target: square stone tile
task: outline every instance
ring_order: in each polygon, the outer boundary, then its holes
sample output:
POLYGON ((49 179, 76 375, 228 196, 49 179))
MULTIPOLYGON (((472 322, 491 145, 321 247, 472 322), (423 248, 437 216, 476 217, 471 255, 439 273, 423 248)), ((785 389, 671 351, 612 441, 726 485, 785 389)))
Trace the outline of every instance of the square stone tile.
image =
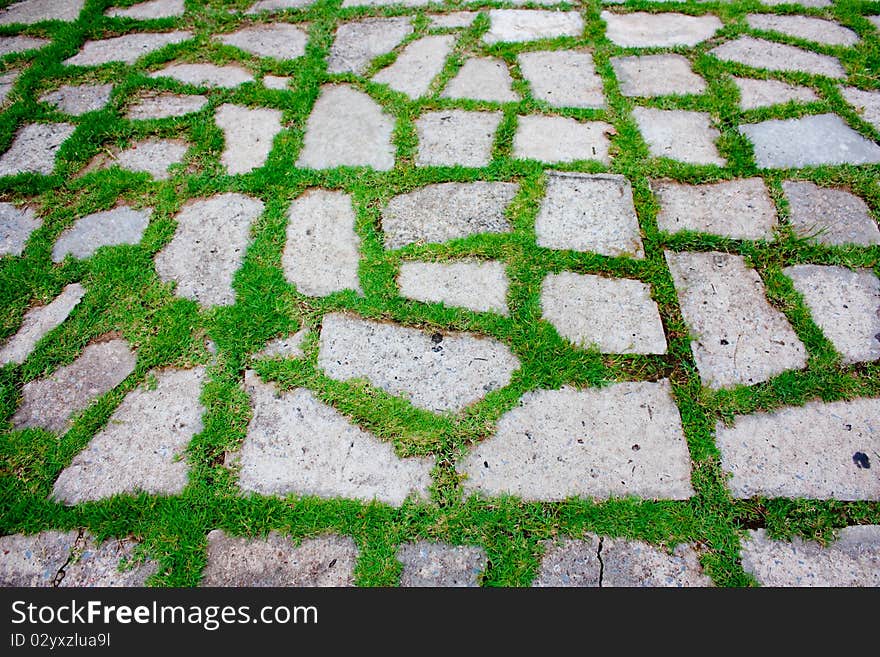
POLYGON ((497 129, 502 119, 502 112, 485 112, 458 110, 442 110, 423 114, 415 121, 419 142, 416 166, 448 166, 487 167, 491 160, 491 151, 497 129))
POLYGON ((564 117, 536 115, 520 115, 513 145, 513 156, 519 159, 534 159, 549 163, 565 163, 586 160, 593 160, 610 165, 610 143, 608 137, 613 131, 613 127, 603 121, 584 122, 564 117))
POLYGON ((653 157, 663 157, 693 164, 726 166, 727 161, 718 152, 715 142, 720 136, 719 130, 712 126, 712 118, 708 113, 679 110, 665 110, 641 107, 635 107, 633 111, 633 115, 653 157))

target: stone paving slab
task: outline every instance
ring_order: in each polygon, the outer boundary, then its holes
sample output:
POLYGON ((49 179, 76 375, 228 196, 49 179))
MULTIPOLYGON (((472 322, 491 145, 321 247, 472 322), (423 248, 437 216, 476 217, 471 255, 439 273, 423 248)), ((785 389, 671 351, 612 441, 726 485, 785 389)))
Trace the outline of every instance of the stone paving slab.
POLYGON ((880 243, 880 231, 866 203, 859 197, 843 189, 821 187, 809 181, 782 181, 784 194, 789 203, 790 216, 789 221, 797 234, 822 244, 834 245, 841 244, 856 244, 866 246, 880 243))
POLYGON ((398 5, 406 7, 414 7, 426 5, 434 0, 343 0, 342 8, 357 7, 374 7, 398 5))
POLYGON ((609 154, 610 146, 608 135, 614 132, 613 127, 607 123, 599 121, 583 122, 570 118, 554 116, 532 115, 519 115, 513 143, 513 156, 519 159, 532 159, 550 163, 567 163, 584 160, 595 160, 607 165, 611 159, 609 154))
POLYGON ((416 166, 449 166, 482 167, 488 166, 491 160, 491 151, 497 129, 503 117, 501 112, 485 112, 458 110, 454 109, 423 113, 415 122, 419 143, 416 161, 416 166))
POLYGON ((446 59, 452 51, 456 38, 451 35, 433 35, 423 37, 408 44, 401 52, 393 63, 380 71, 372 78, 374 82, 387 85, 392 89, 402 93, 414 100, 426 94, 433 80, 443 69, 446 59))
POLYGON ((488 12, 491 27, 484 35, 483 39, 486 44, 493 44, 503 42, 523 42, 557 38, 565 36, 580 37, 585 26, 579 12, 571 11, 531 10, 527 9, 493 9, 488 12))
POLYGON ((492 102, 514 102, 519 100, 518 95, 512 90, 512 80, 506 64, 503 60, 495 58, 479 57, 474 57, 467 60, 454 77, 447 85, 441 94, 442 98, 459 98, 481 100, 492 102))
POLYGON ((14 53, 18 53, 41 49, 49 44, 51 40, 36 37, 32 37, 24 35, 16 35, 14 36, 0 36, 0 57, 14 53))
POLYGON ((721 453, 723 470, 733 475, 728 484, 733 498, 749 498, 755 496, 797 498, 852 500, 880 500, 880 480, 876 473, 880 448, 880 428, 877 423, 880 412, 880 399, 863 398, 850 401, 829 402, 812 401, 801 407, 785 407, 771 413, 762 412, 744 416, 735 416, 733 427, 716 424, 716 443, 721 453))
POLYGON ((0 105, 3 105, 9 97, 10 94, 22 71, 16 69, 12 69, 0 75, 0 105))
POLYGON ((528 82, 532 96, 555 107, 570 107, 600 109, 607 107, 603 91, 603 81, 596 71, 592 53, 584 51, 562 50, 560 51, 536 51, 520 53, 517 60, 524 79, 528 82))
POLYGON ((231 176, 250 172, 265 165, 273 145, 274 138, 282 129, 282 114, 280 110, 265 108, 251 108, 230 104, 225 104, 217 108, 215 115, 215 123, 224 132, 225 147, 220 160, 231 176))
POLYGON ((852 105, 861 118, 871 124, 880 132, 880 92, 876 91, 867 91, 851 87, 842 87, 841 92, 847 102, 852 105))
POLYGON ((610 60, 620 84, 621 94, 628 97, 653 97, 673 95, 703 94, 707 88, 704 79, 693 71, 690 61, 682 55, 670 54, 654 55, 615 57, 610 60))
POLYGON ((860 41, 858 34, 834 21, 815 17, 792 15, 758 14, 750 14, 745 17, 747 25, 754 29, 775 32, 827 45, 852 46, 860 41))
POLYGON ((275 358, 279 357, 295 359, 304 357, 304 352, 302 346, 304 340, 310 331, 306 326, 292 335, 276 338, 267 342, 264 349, 254 354, 252 358, 275 358))
POLYGON ((438 263, 409 261, 401 263, 398 281, 401 296, 428 303, 442 303, 448 306, 465 308, 477 312, 493 312, 507 316, 508 312, 506 299, 509 283, 504 264, 497 261, 463 261, 438 263))
POLYGON ((249 15, 257 14, 263 12, 273 13, 278 11, 282 11, 288 9, 301 9, 306 8, 313 4, 317 0, 257 0, 245 13, 249 15))
POLYGON ((80 218, 70 227, 61 233, 53 247, 52 254, 52 262, 62 262, 68 254, 79 259, 90 258, 100 247, 126 244, 131 245, 139 243, 149 223, 152 209, 137 210, 123 205, 112 210, 95 213, 80 218))
POLYGON ((33 209, 26 206, 18 207, 11 203, 5 202, 0 202, 0 256, 6 255, 19 256, 23 253, 27 242, 31 234, 43 225, 42 219, 36 215, 33 209))
POLYGON ((208 98, 203 95, 186 95, 162 92, 145 91, 136 96, 133 103, 129 108, 125 115, 128 120, 144 120, 177 117, 200 111, 208 104, 208 98))
POLYGON ((335 39, 329 54, 327 72, 332 73, 351 72, 360 75, 364 73, 373 59, 391 51, 409 35, 414 31, 409 17, 395 17, 393 18, 368 18, 363 20, 341 23, 337 29, 335 39))
POLYGON ((846 73, 838 59, 828 55, 824 55, 786 44, 769 41, 748 36, 742 36, 735 40, 726 42, 708 52, 723 61, 739 63, 752 68, 774 71, 797 71, 834 78, 846 78, 846 73))
POLYGON ((599 17, 607 24, 606 37, 618 46, 642 48, 649 47, 694 46, 712 37, 723 25, 718 17, 708 14, 701 16, 693 16, 677 13, 665 13, 653 14, 642 12, 635 12, 624 14, 618 14, 604 10, 599 17))
POLYGON ((240 66, 234 65, 228 65, 220 66, 208 63, 180 63, 169 65, 150 74, 150 78, 160 78, 164 77, 171 78, 188 85, 211 88, 223 88, 230 89, 235 88, 245 83, 254 81, 253 75, 248 71, 240 66))
POLYGON ((486 568, 489 560, 481 547, 460 546, 420 541, 415 543, 404 544, 398 549, 396 557, 402 564, 400 587, 479 587, 479 577, 486 568))
POLYGON ((102 109, 109 101, 113 86, 112 84, 95 85, 91 84, 65 85, 54 91, 46 93, 40 97, 39 101, 52 105, 61 112, 75 116, 80 116, 86 113, 102 109))
POLYGON ((718 153, 716 142, 721 133, 712 125, 712 117, 709 113, 680 110, 666 110, 642 107, 634 107, 632 114, 652 156, 668 158, 694 164, 726 166, 727 160, 718 153))
POLYGON ((77 19, 85 3, 85 0, 24 0, 20 2, 14 2, 0 11, 0 25, 17 24, 32 24, 48 20, 71 22, 77 19))
POLYGON ((189 148, 189 143, 179 139, 170 139, 148 138, 134 143, 128 148, 114 153, 115 149, 111 149, 111 156, 101 152, 83 171, 88 172, 97 168, 116 166, 129 171, 147 173, 157 180, 168 180, 171 176, 169 169, 174 165, 182 163, 185 155, 189 148))
POLYGON ((560 501, 573 496, 602 499, 629 495, 650 499, 686 499, 694 494, 690 481, 690 460, 678 410, 672 397, 668 379, 655 382, 632 382, 613 384, 605 388, 580 390, 565 386, 558 390, 537 390, 524 394, 518 405, 500 418, 494 435, 473 448, 470 454, 456 465, 458 472, 467 476, 463 484, 466 493, 479 493, 486 496, 514 495, 528 501, 560 501))
POLYGON ((79 52, 62 63, 69 66, 81 66, 85 67, 98 66, 113 62, 132 64, 141 57, 169 45, 183 42, 192 38, 193 34, 188 31, 175 31, 164 33, 133 33, 101 40, 88 40, 79 52))
POLYGON ((207 563, 201 582, 202 587, 337 587, 354 585, 354 570, 358 555, 357 547, 351 538, 337 535, 330 535, 304 540, 297 546, 290 537, 272 531, 266 538, 251 539, 229 536, 221 530, 212 530, 207 537, 208 546, 207 563))
POLYGON ((246 27, 234 32, 217 37, 220 42, 260 57, 282 60, 292 60, 304 56, 308 35, 298 26, 285 23, 274 23, 246 27))
POLYGON ((185 5, 184 0, 149 0, 145 2, 140 2, 129 7, 114 7, 107 10, 104 14, 111 17, 122 17, 141 20, 167 18, 183 16, 185 9, 185 5))
POLYGON ((76 126, 66 123, 30 123, 18 129, 10 147, 0 158, 0 176, 6 176, 24 173, 36 173, 46 175, 50 175, 54 169, 56 156, 63 142, 73 134, 76 126))
POLYGON ((281 76, 265 75, 262 80, 264 86, 268 89, 278 90, 282 91, 287 90, 291 81, 291 77, 281 76))
POLYGON ((76 531, 63 532, 57 531, 45 531, 34 535, 13 534, 0 537, 0 586, 52 587, 59 573, 68 560, 78 535, 76 531))
POLYGON ((433 28, 451 29, 468 27, 473 23, 479 13, 475 11, 455 11, 444 14, 428 14, 429 26, 433 28))
POLYGON ((770 79, 766 80, 734 77, 732 79, 739 90, 740 96, 740 108, 746 110, 767 107, 792 101, 807 103, 819 101, 818 95, 810 88, 770 79))
POLYGON ((833 0, 760 0, 761 3, 768 6, 776 6, 788 4, 792 4, 810 8, 821 8, 833 6, 833 0))
POLYGON ((513 373, 519 368, 520 362, 507 346, 493 339, 466 333, 424 331, 395 324, 373 321, 342 313, 331 313, 324 316, 317 364, 330 378, 341 381, 363 379, 392 395, 402 396, 416 407, 435 412, 457 412, 482 399, 486 394, 509 384, 513 373))
POLYGON ((865 16, 869 21, 873 23, 878 30, 880 30, 880 15, 875 15, 873 16, 865 16))
POLYGON ((22 364, 32 352, 40 340, 66 320, 69 315, 85 294, 85 289, 78 283, 73 283, 64 287, 59 295, 48 304, 31 308, 25 314, 20 327, 16 334, 4 343, 0 349, 0 365, 11 363, 22 364))

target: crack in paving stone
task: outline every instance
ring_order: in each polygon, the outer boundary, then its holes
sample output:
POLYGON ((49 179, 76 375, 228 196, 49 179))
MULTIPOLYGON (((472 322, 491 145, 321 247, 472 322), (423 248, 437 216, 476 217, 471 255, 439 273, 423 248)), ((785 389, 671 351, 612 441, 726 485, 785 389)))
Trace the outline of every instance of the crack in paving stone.
POLYGON ((604 568, 604 563, 602 557, 602 552, 604 541, 604 537, 600 537, 598 543, 597 551, 596 555, 599 563, 598 588, 603 588, 604 568))
POLYGON ((61 583, 65 576, 67 567, 81 554, 84 548, 85 538, 85 532, 84 528, 80 528, 76 538, 71 546, 70 551, 66 560, 59 568, 51 582, 51 585, 54 589, 60 587, 61 583))

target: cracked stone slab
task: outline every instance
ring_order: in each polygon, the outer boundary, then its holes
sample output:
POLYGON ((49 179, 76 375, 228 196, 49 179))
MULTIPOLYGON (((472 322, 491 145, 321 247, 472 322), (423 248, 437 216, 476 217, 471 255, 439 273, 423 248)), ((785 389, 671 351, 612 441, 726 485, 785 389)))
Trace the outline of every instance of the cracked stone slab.
POLYGON ((482 167, 488 166, 492 158, 491 152, 496 132, 503 117, 502 112, 491 112, 469 111, 454 109, 423 113, 415 122, 419 143, 416 161, 416 166, 449 166, 482 167))
POLYGON ((607 24, 606 37, 618 46, 642 48, 651 47, 694 46, 712 37, 723 25, 718 17, 713 15, 693 16, 673 12, 653 14, 642 12, 635 12, 624 14, 618 14, 604 10, 599 17, 607 24))
POLYGON ((176 295, 194 300, 204 306, 219 305, 232 305, 235 301, 235 292, 232 287, 233 277, 241 265, 249 238, 251 224, 262 214, 265 205, 259 200, 238 193, 226 193, 186 204, 175 217, 178 226, 172 241, 155 256, 156 270, 161 280, 177 282, 176 295))
POLYGON ((395 324, 372 321, 341 313, 331 313, 324 316, 317 364, 330 378, 341 381, 365 378, 373 385, 392 395, 402 396, 415 406, 434 412, 457 412, 482 399, 487 393, 508 386, 512 375, 520 366, 519 360, 506 345, 493 339, 465 333, 428 332, 395 324))
POLYGON ((518 95, 512 90, 512 79, 505 62, 501 59, 486 57, 474 57, 468 59, 442 92, 441 98, 471 99, 495 102, 514 102, 519 100, 518 95))
POLYGON ((14 53, 19 53, 41 49, 49 44, 51 40, 23 35, 16 35, 14 36, 0 36, 0 57, 14 53))
POLYGON ((79 259, 90 258, 100 247, 126 244, 133 245, 140 242, 149 223, 152 209, 137 210, 123 205, 108 211, 94 213, 77 219, 73 225, 61 233, 53 247, 52 254, 52 262, 62 262, 68 254, 79 259))
POLYGON ((78 283, 73 283, 64 287, 60 294, 48 304, 31 308, 25 313, 21 326, 15 335, 5 342, 0 349, 0 365, 11 363, 22 364, 32 352, 40 340, 50 332, 64 322, 85 294, 85 289, 78 283))
POLYGON ((349 85, 324 85, 307 121, 304 145, 295 166, 304 168, 323 169, 341 166, 366 166, 383 171, 392 169, 394 165, 395 149, 391 140, 394 127, 394 118, 386 113, 380 105, 368 95, 349 85))
POLYGON ((841 528, 837 539, 825 547, 818 542, 806 541, 800 537, 793 537, 791 541, 771 540, 764 529, 750 530, 747 539, 743 543, 740 555, 744 570, 754 576, 762 586, 779 587, 880 587, 880 525, 864 525, 841 528))
POLYGON ((570 107, 600 109, 607 107, 603 91, 603 81, 596 71, 591 52, 572 50, 560 51, 540 51, 520 53, 517 58, 522 75, 529 84, 532 96, 555 107, 570 107))
POLYGON ((796 290, 802 295, 814 321, 842 356, 842 362, 847 364, 880 360, 880 281, 870 269, 851 270, 841 266, 797 265, 783 269, 783 273, 791 279, 796 290))
POLYGON ((641 281, 621 278, 613 279, 600 276, 562 272, 547 275, 542 283, 541 296, 542 317, 553 325, 562 337, 582 348, 596 347, 603 353, 648 354, 664 354, 668 349, 657 305, 650 296, 650 287, 641 281))
POLYGON ((240 66, 232 65, 220 66, 208 63, 181 63, 179 64, 171 64, 150 74, 150 78, 172 78, 184 84, 200 87, 232 89, 254 80, 253 74, 240 66))
POLYGON ((136 358, 125 339, 116 338, 103 342, 91 343, 71 364, 61 367, 47 378, 31 381, 24 385, 22 403, 12 420, 13 426, 18 429, 33 427, 39 427, 51 432, 61 433, 69 429, 71 416, 87 408, 94 400, 117 386, 135 370, 136 358))
POLYGON ((400 587, 479 587, 479 579, 489 563, 485 552, 481 547, 459 546, 425 541, 403 544, 397 551, 396 558, 402 565, 400 587))
POLYGON ((817 102, 819 98, 815 91, 807 87, 770 79, 764 80, 748 78, 732 77, 733 81, 739 90, 740 96, 739 107, 744 110, 756 109, 794 101, 804 103, 817 102))
POLYGON ((101 40, 88 40, 79 52, 62 63, 69 66, 98 66, 113 62, 132 64, 141 57, 169 45, 183 42, 192 38, 193 34, 188 31, 175 31, 164 33, 133 33, 101 40))
POLYGON ((860 41, 858 34, 834 21, 820 18, 796 15, 750 14, 746 16, 747 25, 753 29, 775 32, 827 45, 852 46, 860 41))
POLYGON ((106 11, 105 15, 112 17, 122 17, 142 20, 166 18, 183 16, 185 12, 184 0, 149 0, 124 8, 114 7, 106 11))
POLYGON ((71 115, 76 116, 101 109, 109 102, 113 86, 112 84, 97 85, 93 84, 85 84, 81 85, 65 85, 54 91, 44 94, 38 100, 52 105, 61 112, 71 115))
POLYGON ((369 18, 358 21, 346 22, 339 25, 328 59, 328 73, 338 73, 349 72, 361 75, 365 73, 374 58, 390 52, 414 31, 409 17, 396 17, 394 18, 369 18))
POLYGON ((221 530, 212 530, 208 535, 207 564, 202 576, 201 587, 349 587, 354 585, 354 571, 358 555, 357 547, 351 538, 332 534, 304 540, 298 545, 288 536, 273 531, 265 538, 230 537, 221 530))
POLYGON ((856 111, 860 115, 862 119, 874 126, 880 132, 880 92, 876 91, 867 91, 851 87, 844 87, 840 90, 844 98, 856 111))
POLYGON ((456 11, 444 14, 428 14, 430 28, 450 29, 463 28, 469 27, 473 23, 479 13, 475 11, 456 11))
POLYGON ((547 173, 546 191, 535 223, 537 244, 542 247, 565 250, 590 251, 613 257, 628 256, 644 259, 644 250, 633 200, 631 183, 624 177, 617 174, 582 174, 551 171, 547 173))
POLYGON ((782 181, 782 187, 790 209, 789 221, 797 234, 802 237, 808 237, 813 241, 827 245, 854 244, 866 246, 880 243, 880 230, 871 215, 870 210, 863 199, 845 190, 818 186, 810 181, 782 181))
POLYGON ((660 211, 657 216, 658 228, 669 233, 674 233, 685 230, 724 236, 734 239, 753 240, 774 240, 773 228, 777 225, 777 211, 762 177, 693 185, 682 184, 671 181, 653 181, 651 187, 660 205, 660 211))
POLYGON ((145 91, 135 97, 134 102, 129 108, 125 117, 130 120, 138 120, 161 119, 182 116, 202 110, 208 103, 208 97, 201 95, 186 95, 164 92, 145 91))
POLYGON ((152 495, 173 495, 181 493, 188 483, 188 467, 184 454, 193 436, 202 431, 202 416, 205 411, 199 400, 205 376, 204 366, 191 369, 173 369, 151 372, 146 383, 126 395, 105 426, 60 474, 53 487, 53 498, 67 505, 99 500, 120 494, 135 495, 142 492, 152 495))
POLYGON ((477 312, 493 312, 507 316, 508 312, 506 300, 509 283, 504 264, 497 261, 465 261, 438 263, 409 261, 401 263, 398 281, 401 296, 428 303, 441 303, 451 307, 461 307, 477 312))
POLYGON ((10 147, 0 158, 0 176, 6 176, 24 173, 34 173, 46 175, 50 175, 54 169, 57 154, 64 141, 72 135, 77 126, 66 123, 31 123, 23 126, 17 131, 10 147))
POLYGON ((248 16, 264 12, 275 12, 290 9, 302 9, 314 4, 315 0, 258 0, 245 12, 248 16))
POLYGON ((433 80, 443 69, 446 59, 450 54, 457 38, 452 35, 431 35, 419 39, 408 44, 393 63, 380 71, 372 79, 375 83, 386 84, 392 89, 402 93, 414 100, 424 95, 428 90, 433 80))
POLYGON ((0 578, 0 586, 52 587, 58 574, 68 561, 78 535, 77 531, 62 532, 58 531, 44 531, 34 535, 12 534, 0 537, 0 578))
POLYGON ((820 54, 794 46, 746 36, 742 36, 735 40, 726 42, 708 52, 723 61, 738 63, 753 68, 774 71, 797 71, 834 78, 846 78, 845 71, 837 58, 820 54))
POLYGON ((674 54, 615 57, 610 60, 620 84, 621 94, 628 97, 655 97, 671 95, 703 94, 707 89, 705 80, 693 71, 690 61, 685 56, 674 54))
POLYGON ((721 133, 712 125, 712 119, 710 113, 679 110, 666 110, 643 107, 634 107, 632 114, 652 156, 663 157, 694 164, 725 166, 728 161, 718 153, 716 142, 721 133))
POLYGON ((23 252, 30 235, 36 230, 42 226, 42 219, 38 217, 32 209, 26 206, 18 207, 11 203, 5 202, 0 202, 0 256, 7 255, 20 256, 23 252))
POLYGON ((431 480, 432 458, 399 458, 391 444, 380 440, 316 397, 312 391, 302 388, 280 391, 272 384, 262 382, 254 371, 247 371, 245 378, 245 389, 250 397, 253 414, 241 449, 233 458, 240 466, 238 483, 241 489, 265 495, 284 495, 291 494, 329 498, 343 497, 367 502, 375 500, 398 507, 409 497, 427 498, 431 480))
POLYGON ((458 183, 450 182, 424 186, 413 191, 393 197, 382 213, 382 229, 385 235, 385 249, 395 249, 414 243, 439 243, 483 233, 509 233, 513 228, 505 216, 506 209, 519 191, 518 183, 476 181, 469 183, 458 183))
POLYGON ((278 358, 276 357, 295 359, 304 357, 305 354, 302 346, 305 338, 310 332, 310 328, 304 327, 295 333, 287 336, 273 339, 267 342, 264 349, 254 354, 252 358, 278 358))
POLYGON ((22 71, 17 69, 12 69, 0 75, 0 105, 4 104, 8 98, 12 90, 22 71))
POLYGON ((595 160, 605 164, 610 164, 609 150, 610 146, 608 135, 614 132, 610 124, 601 121, 581 122, 571 118, 553 116, 531 115, 520 115, 513 143, 513 156, 519 159, 532 159, 550 163, 567 163, 584 160, 595 160))
POLYGON ((147 173, 157 180, 168 180, 171 176, 169 171, 172 166, 182 163, 189 146, 187 142, 179 139, 169 139, 149 138, 134 143, 129 147, 112 155, 100 154, 86 167, 85 172, 100 168, 116 166, 129 171, 147 173))
POLYGON ((311 296, 324 296, 347 289, 362 293, 358 275, 360 256, 360 238, 355 229, 357 219, 351 196, 343 192, 311 189, 292 202, 287 215, 286 245, 282 254, 282 266, 286 280, 297 287, 299 293, 311 296))
POLYGON ((456 465, 459 473, 466 475, 463 485, 466 493, 479 493, 485 496, 514 495, 526 501, 560 501, 574 496, 601 499, 629 495, 650 499, 687 499, 694 494, 690 481, 690 460, 678 410, 672 397, 668 379, 655 382, 631 382, 614 384, 601 389, 580 390, 565 386, 558 390, 537 390, 524 394, 518 405, 500 418, 494 435, 473 448, 472 453, 456 465))
POLYGON ((20 2, 15 2, 0 11, 0 25, 19 24, 32 24, 48 20, 71 22, 77 20, 86 0, 24 0, 20 2))
POLYGON ((734 416, 733 426, 716 425, 716 442, 721 453, 722 470, 732 475, 728 485, 734 498, 748 498, 758 495, 769 497, 850 500, 880 500, 880 478, 876 476, 877 456, 880 451, 880 428, 876 425, 880 413, 880 398, 862 398, 850 401, 826 402, 812 401, 801 407, 784 407, 776 411, 734 416))
POLYGON ((230 104, 225 104, 216 109, 215 122, 224 133, 225 147, 220 160, 231 176, 250 172, 265 165, 272 147, 275 136, 282 130, 281 119, 283 114, 280 110, 265 108, 251 108, 230 104))
POLYGON ((298 26, 286 23, 273 23, 256 25, 243 28, 235 32, 216 37, 220 42, 260 57, 282 60, 292 60, 304 56, 308 35, 298 26))
POLYGON ((493 9, 489 12, 490 27, 483 37, 485 44, 493 44, 503 42, 523 42, 557 38, 566 36, 579 37, 583 33, 584 25, 581 15, 575 11, 561 11, 518 9, 493 9))
POLYGON ((738 130, 753 143, 757 165, 764 169, 800 168, 809 166, 831 164, 871 164, 880 162, 880 146, 864 137, 850 127, 837 114, 822 114, 783 120, 770 120, 759 123, 740 125, 738 130))
POLYGON ((755 270, 748 268, 742 256, 711 252, 689 252, 675 253, 667 251, 665 255, 679 299, 683 316, 691 334, 691 347, 703 384, 712 388, 721 388, 739 384, 752 385, 769 379, 787 370, 800 369, 806 366, 807 355, 805 348, 782 313, 770 305, 766 298, 763 283, 755 270))

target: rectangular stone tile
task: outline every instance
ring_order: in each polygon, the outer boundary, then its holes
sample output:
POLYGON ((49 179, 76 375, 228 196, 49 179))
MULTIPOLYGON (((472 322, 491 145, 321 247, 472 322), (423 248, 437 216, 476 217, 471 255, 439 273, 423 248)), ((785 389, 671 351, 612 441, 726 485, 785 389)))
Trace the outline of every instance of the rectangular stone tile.
POLYGON ((396 557, 402 566, 400 587, 479 587, 479 577, 487 566, 487 555, 481 547, 460 546, 421 541, 403 545, 398 549, 396 557))
POLYGON ((789 221, 797 234, 819 243, 832 245, 843 244, 856 244, 866 246, 880 243, 880 231, 866 203, 859 197, 846 190, 819 186, 811 182, 786 180, 782 184, 784 194, 789 203, 790 214, 789 221))
POLYGON ((423 113, 415 122, 419 143, 416 161, 416 166, 449 166, 482 167, 488 166, 492 158, 491 152, 496 132, 503 117, 502 112, 488 112, 457 110, 454 109, 423 113))
POLYGON ((398 281, 401 296, 420 301, 431 303, 442 303, 447 306, 467 308, 476 312, 494 312, 504 315, 508 314, 506 298, 509 284, 503 263, 495 261, 482 262, 478 261, 463 261, 438 263, 409 261, 401 263, 398 281))
POLYGON ((834 78, 846 78, 846 72, 837 58, 789 45, 743 35, 735 40, 725 42, 708 52, 723 61, 738 63, 753 68, 774 71, 797 71, 834 78))
POLYGON ((672 54, 619 57, 611 58, 611 62, 620 85, 622 95, 629 97, 654 97, 672 95, 702 94, 706 89, 706 84, 703 78, 694 72, 688 59, 681 55, 672 54))
POLYGON ((5 202, 0 202, 0 256, 6 255, 19 256, 23 253, 27 242, 31 234, 42 226, 42 219, 28 206, 19 207, 11 203, 5 202))
POLYGON ((582 17, 576 11, 559 12, 544 10, 514 9, 493 9, 489 12, 490 27, 483 37, 485 43, 492 44, 503 42, 523 42, 555 38, 565 36, 577 37, 582 34, 584 26, 582 17))
POLYGON ((513 156, 519 159, 532 159, 550 163, 567 163, 584 160, 595 160, 607 165, 611 161, 609 153, 610 143, 608 136, 614 131, 612 126, 602 121, 583 122, 570 118, 554 116, 532 115, 519 115, 513 146, 513 156))
POLYGON ((443 69, 446 59, 450 54, 455 43, 455 37, 451 35, 431 35, 419 39, 408 44, 392 64, 378 72, 372 79, 375 82, 388 85, 392 89, 402 93, 414 100, 426 94, 432 81, 443 69))
POLYGON ((678 110, 666 110, 636 106, 631 112, 652 156, 668 158, 694 164, 725 166, 727 162, 718 152, 716 142, 721 133, 712 124, 712 119, 709 113, 678 110))
POLYGON ((679 13, 656 13, 636 12, 619 14, 604 10, 599 17, 607 24, 606 37, 618 46, 642 48, 649 47, 693 46, 712 37, 722 26, 720 19, 714 15, 692 16, 679 13))
POLYGON ((32 308, 28 310, 17 333, 4 343, 0 349, 0 365, 11 363, 20 364, 24 362, 42 338, 66 320, 70 313, 78 304, 85 293, 83 286, 78 283, 73 283, 64 287, 61 293, 47 305, 32 308))
POLYGON ((593 57, 590 52, 573 50, 521 52, 517 58, 522 75, 529 84, 532 96, 555 107, 570 107, 599 109, 607 107, 603 91, 603 80, 596 72, 593 57))

